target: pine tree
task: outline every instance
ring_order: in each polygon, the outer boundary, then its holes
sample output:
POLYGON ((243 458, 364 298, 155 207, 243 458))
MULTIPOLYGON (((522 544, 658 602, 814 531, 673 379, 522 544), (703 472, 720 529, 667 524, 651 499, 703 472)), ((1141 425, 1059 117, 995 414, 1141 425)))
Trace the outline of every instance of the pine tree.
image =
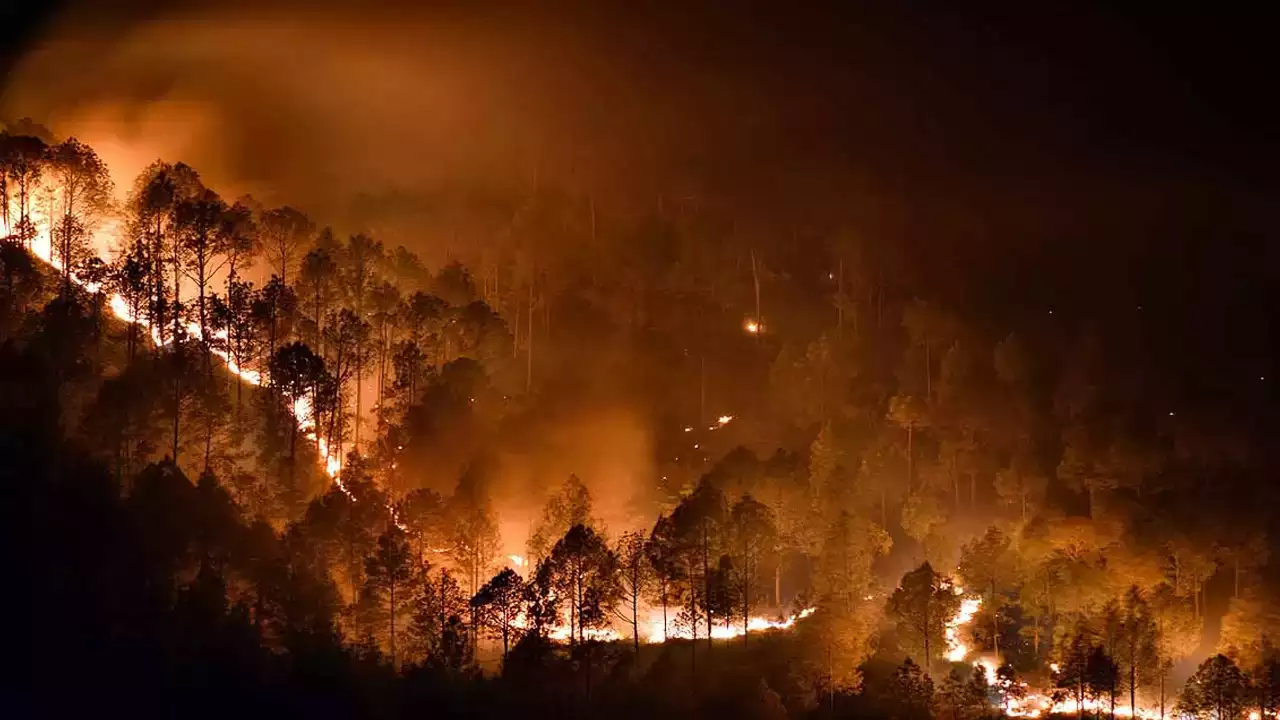
POLYGON ((1236 720, 1242 713, 1246 704, 1247 680, 1235 662, 1220 653, 1204 661, 1187 681, 1179 697, 1175 712, 1202 720, 1236 720))
POLYGON ((510 568, 505 568, 483 585, 471 600, 470 605, 476 612, 478 624, 492 635, 501 640, 503 644, 503 659, 507 657, 511 644, 518 640, 522 628, 520 623, 525 603, 524 583, 520 575, 510 568))
MULTIPOLYGON (((397 621, 406 614, 408 603, 408 586, 412 576, 413 562, 407 539, 403 531, 392 524, 378 537, 375 552, 365 560, 365 581, 364 602, 375 604, 385 615, 388 625, 389 651, 393 667, 398 666, 397 643, 397 621)), ((402 621, 399 627, 405 627, 402 621)))

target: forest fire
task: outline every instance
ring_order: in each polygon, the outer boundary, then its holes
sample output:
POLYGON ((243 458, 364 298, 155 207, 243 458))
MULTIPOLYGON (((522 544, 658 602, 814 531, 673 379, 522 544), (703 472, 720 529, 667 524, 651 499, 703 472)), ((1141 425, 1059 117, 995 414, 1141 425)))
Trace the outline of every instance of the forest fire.
MULTIPOLYGON (((945 623, 944 634, 947 645, 946 658, 953 662, 962 662, 969 655, 969 649, 967 645, 961 638, 961 633, 965 632, 982 605, 981 597, 962 597, 957 614, 945 623)), ((955 586, 952 591, 958 596, 964 596, 963 588, 955 586)))
MULTIPOLYGON (((316 428, 310 399, 302 396, 290 408, 299 428, 307 439, 316 444, 324 471, 343 492, 348 492, 341 482, 342 454, 340 449, 331 449, 327 440, 319 435, 316 428)), ((147 327, 150 340, 158 346, 171 342, 162 338, 158 329, 132 313, 126 300, 118 293, 110 292, 106 298, 106 304, 116 319, 126 323, 147 327)), ((258 370, 239 366, 227 351, 216 347, 210 347, 211 353, 219 358, 230 373, 249 385, 260 387, 263 383, 263 374, 258 370)), ((55 254, 51 231, 32 236, 30 250, 33 255, 51 267, 57 268, 61 261, 55 254)), ((52 227, 45 211, 36 205, 30 209, 30 215, 36 226, 52 227)), ((95 234, 91 247, 96 249, 112 247, 118 243, 101 231, 95 234)), ((73 271, 70 275, 70 280, 93 294, 101 291, 100 284, 84 280, 73 271)), ((200 337, 201 329, 196 322, 187 322, 184 329, 191 336, 200 337)), ((57 206, 60 190, 50 190, 49 207, 57 206)), ((0 220, 0 237, 8 237, 13 231, 0 220)), ((227 335, 224 330, 221 335, 224 341, 227 335)))
POLYGON ((1184 19, 1107 11, 987 13, 773 7, 745 14, 713 6, 564 8, 274 0, 104 3, 18 3, 0 24, 0 505, 0 546, 12 587, 6 645, 18 668, 0 681, 9 715, 73 717, 120 707, 140 717, 243 714, 246 707, 383 718, 730 718, 1280 720, 1280 578, 1276 366, 1272 211, 1254 101, 1259 63, 1214 38, 1201 12, 1182 49, 1161 34, 1184 19), (91 672, 67 672, 66 658, 85 658, 91 672))
MULTIPOLYGON (((749 617, 745 630, 740 620, 730 624, 716 624, 712 626, 711 635, 712 639, 725 640, 741 637, 749 632, 761 632, 773 630, 788 630, 793 628, 797 622, 812 615, 816 609, 811 607, 784 618, 770 618, 759 616, 749 617)), ((646 643, 660 643, 673 639, 689 639, 696 636, 687 629, 676 627, 674 623, 667 623, 672 626, 664 631, 664 621, 660 610, 651 609, 645 626, 647 630, 644 636, 646 643)), ((699 629, 697 637, 705 637, 705 626, 699 629)))

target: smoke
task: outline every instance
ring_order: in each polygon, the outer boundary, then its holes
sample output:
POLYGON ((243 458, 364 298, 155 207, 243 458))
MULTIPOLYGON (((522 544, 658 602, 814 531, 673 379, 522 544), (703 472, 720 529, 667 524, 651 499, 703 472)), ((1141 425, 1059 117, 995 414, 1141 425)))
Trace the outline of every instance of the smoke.
POLYGON ((570 474, 577 475, 592 494, 594 517, 611 536, 641 528, 647 529, 653 518, 651 499, 653 460, 650 435, 645 422, 632 411, 621 408, 599 408, 593 411, 579 410, 557 420, 534 424, 531 437, 501 453, 497 475, 492 489, 497 499, 505 554, 524 554, 526 541, 536 526, 545 502, 570 474))
POLYGON ((218 7, 190 7, 101 28, 91 10, 72 12, 20 64, 3 98, 5 115, 29 115, 46 121, 59 135, 75 135, 100 147, 118 174, 126 176, 155 155, 191 163, 215 186, 323 209, 358 193, 390 188, 422 188, 442 178, 492 177, 496 166, 515 158, 512 149, 536 136, 539 110, 530 92, 538 92, 518 76, 531 58, 505 31, 481 33, 469 22, 450 21, 444 12, 408 11, 394 18, 331 7, 263 10, 223 3, 218 7))

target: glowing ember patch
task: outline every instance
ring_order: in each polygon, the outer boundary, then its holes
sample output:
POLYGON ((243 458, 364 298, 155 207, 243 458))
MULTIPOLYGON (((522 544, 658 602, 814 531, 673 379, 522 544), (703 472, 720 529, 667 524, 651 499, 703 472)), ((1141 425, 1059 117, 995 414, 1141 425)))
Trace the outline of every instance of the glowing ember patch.
MULTIPOLYGON (((956 615, 947 621, 944 630, 944 634, 947 645, 946 658, 952 662, 963 662, 969 653, 969 648, 960 638, 960 630, 969 624, 976 615, 982 604, 982 599, 978 597, 962 598, 959 610, 956 615)), ((956 587, 955 591, 957 595, 963 594, 963 588, 956 587)))
POLYGON ((516 568, 522 568, 527 565, 527 561, 523 556, 512 554, 507 557, 516 568))
POLYGON ((761 330, 761 326, 759 322, 753 319, 748 319, 744 321, 743 328, 748 334, 758 334, 761 330))
MULTIPOLYGON (((748 619, 747 628, 750 632, 759 632, 771 630, 789 630, 800 620, 812 615, 816 609, 811 607, 803 610, 785 619, 774 619, 756 616, 748 619)), ((646 635, 647 642, 656 644, 664 642, 669 639, 687 639, 691 637, 690 633, 676 628, 674 623, 669 623, 668 631, 664 633, 661 613, 651 613, 647 624, 648 628, 646 635)), ((721 625, 713 626, 711 635, 713 639, 730 639, 740 637, 744 634, 744 629, 740 621, 728 627, 721 625)), ((699 628, 699 639, 705 639, 705 625, 699 628)))

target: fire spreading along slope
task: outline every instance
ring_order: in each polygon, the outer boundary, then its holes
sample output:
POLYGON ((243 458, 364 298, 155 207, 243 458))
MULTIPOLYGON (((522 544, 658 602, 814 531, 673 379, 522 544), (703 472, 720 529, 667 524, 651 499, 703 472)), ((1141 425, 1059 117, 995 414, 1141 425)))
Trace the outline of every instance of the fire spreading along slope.
MULTIPOLYGON (((354 501, 354 497, 341 481, 343 450, 342 446, 332 447, 317 431, 317 424, 311 401, 302 397, 290 408, 295 421, 306 439, 315 443, 325 471, 331 477, 338 488, 354 501)), ((748 631, 784 630, 792 628, 797 621, 812 614, 815 608, 807 608, 789 617, 776 619, 757 616, 749 618, 746 629, 740 624, 713 627, 712 634, 713 639, 728 639, 741 636, 748 631)), ((132 313, 123 297, 116 293, 107 293, 106 304, 112 314, 121 321, 147 327, 149 337, 158 347, 166 344, 157 329, 132 313)), ((642 624, 645 642, 658 643, 675 638, 690 637, 689 633, 664 629, 664 620, 660 611, 649 609, 642 624)), ((254 386, 262 386, 265 378, 259 370, 239 366, 228 352, 216 348, 211 350, 225 365, 228 371, 244 382, 254 386)), ((50 237, 46 234, 33 239, 29 247, 33 255, 51 267, 58 267, 50 237)), ((620 640, 624 636, 612 627, 586 630, 588 638, 606 641, 620 640)), ((73 274, 71 280, 93 294, 104 289, 94 283, 84 281, 73 274)), ((569 640, 569 626, 558 626, 551 633, 551 638, 563 641, 569 640)), ((719 429, 733 420, 732 415, 722 415, 709 430, 719 429)), ((198 324, 189 322, 185 329, 193 338, 202 336, 198 324)), ((523 557, 513 555, 508 558, 518 569, 524 570, 527 564, 523 557)), ((404 526, 397 516, 393 506, 389 506, 393 522, 403 530, 404 526)), ((0 221, 0 237, 8 237, 12 231, 0 221)), ((109 245, 100 234, 96 239, 100 248, 109 245)), ((33 221, 48 226, 34 211, 33 221)), ((224 330, 215 338, 226 339, 224 330)))
MULTIPOLYGON (((301 397, 290 409, 296 423, 306 439, 315 443, 325 471, 331 477, 338 488, 354 501, 357 500, 342 483, 340 472, 342 468, 343 447, 330 447, 328 441, 318 434, 316 419, 310 399, 301 397)), ((107 307, 117 319, 131 324, 146 325, 152 342, 159 346, 166 345, 155 327, 131 313, 124 298, 117 293, 108 293, 106 300, 107 307)), ((254 386, 262 386, 264 379, 260 371, 239 366, 226 351, 214 348, 210 351, 222 360, 230 372, 242 381, 254 386)), ((47 234, 35 237, 28 248, 34 256, 50 266, 57 268, 51 237, 47 234)), ((89 292, 96 293, 103 290, 96 283, 86 282, 72 273, 72 281, 89 292)), ((51 226, 36 208, 32 208, 32 220, 37 225, 51 226)), ((201 337, 199 324, 188 322, 185 329, 192 337, 201 337)), ((108 247, 109 242, 102 231, 94 237, 97 247, 108 247)), ((403 530, 403 526, 396 514, 394 507, 388 506, 393 522, 403 530)), ((0 220, 0 237, 9 237, 12 231, 0 220)), ((225 339, 227 335, 224 331, 214 337, 225 339)))
MULTIPOLYGON (((1009 697, 1002 708, 1009 717, 1037 718, 1049 715, 1076 715, 1081 708, 1074 698, 1056 701, 1044 691, 1033 689, 1026 682, 1020 682, 1022 698, 1009 697)), ((958 663, 969 661, 971 653, 963 638, 969 631, 969 627, 983 604, 981 596, 965 596, 964 589, 955 584, 954 592, 963 598, 956 614, 946 622, 944 629, 947 646, 946 657, 949 661, 958 663)), ((1116 717, 1144 720, 1162 720, 1160 709, 1140 706, 1136 708, 1117 704, 1113 711, 1116 717)), ((983 672, 990 686, 997 687, 997 669, 1001 663, 1000 658, 992 655, 975 656, 971 661, 972 665, 983 672)), ((1088 713, 1111 713, 1110 703, 1086 698, 1082 708, 1088 713)), ((1055 675, 1059 671, 1055 663, 1050 668, 1055 675)), ((1251 715, 1249 720, 1261 720, 1251 715)))
MULTIPOLYGON (((714 625, 711 632, 712 639, 725 640, 740 637, 749 632, 754 633, 775 630, 791 630, 798 621, 813 614, 817 608, 810 607, 786 617, 749 616, 745 628, 739 618, 728 625, 714 625)), ((678 627, 670 615, 664 618, 662 609, 650 606, 640 610, 638 622, 642 643, 657 644, 676 639, 689 639, 694 636, 689 629, 678 627)), ((608 641, 626 640, 630 636, 612 627, 587 629, 584 634, 589 639, 608 641)), ((518 555, 508 555, 509 566, 522 573, 526 573, 530 563, 525 557, 518 555)), ((553 639, 565 641, 570 640, 570 630, 568 626, 558 626, 549 633, 553 639)), ((698 638, 705 639, 705 625, 700 624, 698 638)), ((516 625, 524 626, 525 622, 522 618, 516 625)), ((729 421, 723 419, 721 426, 729 421)))

